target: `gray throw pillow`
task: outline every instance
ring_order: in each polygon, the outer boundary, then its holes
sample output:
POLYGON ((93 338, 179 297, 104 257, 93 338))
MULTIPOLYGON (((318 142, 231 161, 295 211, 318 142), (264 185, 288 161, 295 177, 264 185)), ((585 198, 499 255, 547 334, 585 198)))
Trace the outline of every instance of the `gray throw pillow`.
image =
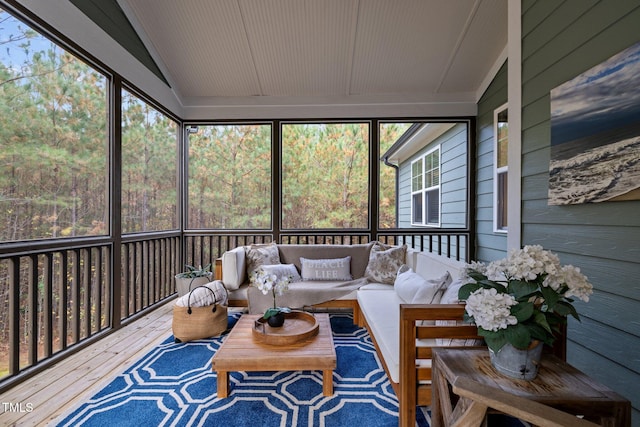
POLYGON ((318 281, 345 281, 352 280, 352 276, 350 271, 351 255, 343 258, 329 259, 314 259, 300 258, 302 279, 306 281, 311 280, 318 281))

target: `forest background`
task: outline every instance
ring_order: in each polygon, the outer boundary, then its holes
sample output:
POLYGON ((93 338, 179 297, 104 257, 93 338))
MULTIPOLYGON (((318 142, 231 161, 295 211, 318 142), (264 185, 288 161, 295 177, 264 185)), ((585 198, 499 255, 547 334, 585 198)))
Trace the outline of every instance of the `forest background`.
MULTIPOLYGON (((110 235, 109 209, 114 172, 121 176, 121 221, 123 234, 179 229, 178 200, 180 127, 175 119, 137 94, 134 88, 124 88, 121 94, 121 159, 110 158, 112 153, 109 116, 110 82, 107 72, 82 60, 0 9, 0 245, 27 241, 110 235)), ((203 124, 185 139, 187 182, 185 224, 187 229, 270 229, 272 225, 272 178, 273 167, 281 167, 282 229, 368 228, 370 221, 377 221, 382 229, 395 227, 395 170, 380 164, 380 218, 369 218, 369 151, 377 144, 378 154, 389 148, 412 123, 385 123, 379 128, 380 142, 371 141, 368 122, 350 123, 282 123, 282 141, 273 141, 272 124, 203 124), (273 159, 273 152, 281 152, 279 159, 273 159)), ((9 262, 4 258, 0 263, 0 379, 7 370, 10 283, 9 262)), ((28 303, 30 292, 28 283, 20 283, 21 340, 26 343, 34 339, 30 318, 42 326, 42 276, 34 316, 28 303)), ((53 323, 72 315, 70 309, 54 311, 53 323)), ((108 319, 100 318, 88 327, 100 329, 108 319)), ((85 293, 95 294, 109 290, 83 290, 79 295, 85 302, 85 293)), ((55 291, 53 305, 58 308, 60 295, 55 291)), ((44 333, 39 327, 35 339, 40 341, 44 333)), ((81 312, 92 313, 96 307, 84 307, 81 312)), ((73 276, 62 281, 71 288, 73 276)), ((64 337, 55 336, 57 349, 64 337)), ((75 304, 72 298, 66 298, 69 308, 75 304)), ((29 261, 19 267, 28 270, 29 261)))

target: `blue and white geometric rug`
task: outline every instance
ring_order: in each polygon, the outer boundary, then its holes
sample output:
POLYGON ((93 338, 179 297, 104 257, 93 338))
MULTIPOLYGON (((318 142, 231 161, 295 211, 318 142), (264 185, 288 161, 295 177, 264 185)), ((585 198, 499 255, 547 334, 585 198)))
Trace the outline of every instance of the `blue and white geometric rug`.
MULTIPOLYGON (((216 426, 235 427, 276 426, 283 427, 328 426, 398 426, 398 401, 376 354, 374 346, 366 330, 355 326, 350 314, 331 314, 331 322, 337 354, 337 367, 334 373, 334 395, 327 397, 322 395, 322 371, 230 373, 231 392, 227 399, 216 398, 216 374, 211 369, 211 358, 223 341, 224 337, 177 344, 171 336, 89 400, 77 408, 60 422, 58 426, 216 426)), ((418 411, 417 425, 427 427, 429 419, 427 411, 418 411)), ((230 323, 235 324, 237 317, 230 316, 230 323)))
MULTIPOLYGON (((334 373, 334 396, 325 397, 322 393, 322 371, 272 372, 230 372, 231 391, 227 399, 216 398, 216 374, 211 369, 211 358, 227 336, 178 344, 170 336, 89 400, 76 408, 59 422, 58 426, 116 427, 179 426, 270 427, 338 427, 342 426, 393 427, 398 426, 398 401, 381 365, 367 330, 353 325, 351 314, 331 314, 330 318, 337 355, 337 367, 334 373)), ((428 427, 430 422, 428 409, 420 406, 417 410, 416 427, 428 427)), ((490 418, 489 426, 524 426, 517 419, 490 418)), ((229 327, 233 326, 239 317, 239 312, 229 316, 229 327)))

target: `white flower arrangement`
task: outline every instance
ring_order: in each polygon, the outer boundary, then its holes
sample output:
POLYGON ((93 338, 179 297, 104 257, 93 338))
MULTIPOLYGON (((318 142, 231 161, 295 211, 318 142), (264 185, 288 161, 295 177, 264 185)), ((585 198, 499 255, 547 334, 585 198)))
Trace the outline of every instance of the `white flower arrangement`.
POLYGON ((561 266, 558 256, 538 245, 530 245, 518 250, 510 251, 507 258, 486 264, 475 262, 467 265, 467 275, 470 281, 460 289, 459 298, 466 301, 466 310, 465 317, 476 324, 480 335, 484 337, 489 347, 495 352, 502 348, 507 342, 520 349, 527 349, 532 341, 538 340, 552 346, 557 332, 569 314, 579 320, 578 314, 572 304, 574 297, 587 302, 594 289, 578 268, 570 265, 561 266))
POLYGON ((265 295, 271 293, 273 297, 273 307, 266 310, 263 317, 265 320, 274 315, 280 312, 290 312, 290 308, 281 307, 277 307, 276 300, 276 296, 282 296, 287 291, 292 278, 290 277, 279 277, 275 274, 266 272, 262 269, 259 269, 251 273, 250 278, 250 284, 256 287, 265 295))

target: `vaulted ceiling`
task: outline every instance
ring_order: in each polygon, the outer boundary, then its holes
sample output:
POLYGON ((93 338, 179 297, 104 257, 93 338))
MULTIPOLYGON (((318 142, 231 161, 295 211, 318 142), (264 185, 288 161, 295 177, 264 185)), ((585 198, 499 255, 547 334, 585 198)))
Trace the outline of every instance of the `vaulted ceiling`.
MULTIPOLYGON (((481 94, 483 84, 506 52, 507 40, 507 0, 145 0, 116 0, 119 6, 163 76, 184 106, 215 104, 251 104, 375 102, 475 102, 481 94)), ((115 39, 125 33, 108 19, 102 25, 115 39)), ((110 2, 92 0, 93 7, 103 7, 110 2)), ((135 45, 135 33, 128 45, 135 45)))

